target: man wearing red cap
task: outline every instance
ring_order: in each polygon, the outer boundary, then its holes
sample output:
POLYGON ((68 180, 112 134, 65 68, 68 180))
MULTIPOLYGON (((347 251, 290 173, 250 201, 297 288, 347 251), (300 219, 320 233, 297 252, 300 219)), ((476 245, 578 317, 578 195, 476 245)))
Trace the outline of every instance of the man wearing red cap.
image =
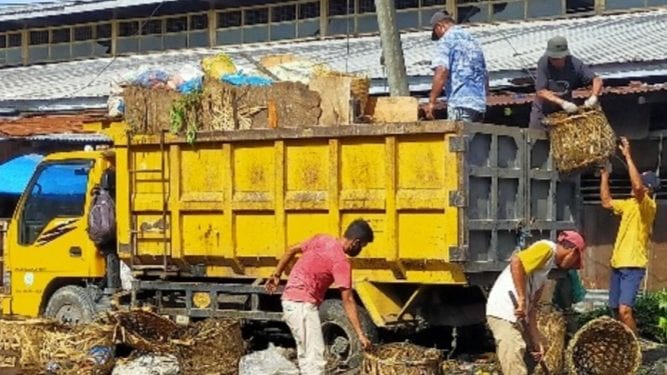
POLYGON ((660 188, 660 181, 654 172, 649 171, 640 174, 632 159, 629 142, 625 137, 621 137, 621 143, 619 147, 626 160, 632 187, 631 198, 622 200, 615 200, 611 197, 609 185, 609 171, 606 167, 601 170, 600 196, 603 207, 612 210, 616 215, 622 216, 611 259, 611 276, 609 288, 609 306, 628 327, 636 332, 637 328, 633 313, 633 306, 643 278, 645 274, 648 261, 647 249, 656 213, 656 201, 650 196, 660 188))
POLYGON ((511 258, 510 263, 500 275, 494 284, 488 297, 486 309, 487 321, 495 340, 498 358, 504 374, 525 375, 529 373, 528 365, 524 359, 528 349, 536 364, 543 359, 545 345, 537 327, 537 303, 540 299, 549 271, 555 267, 563 269, 581 269, 583 262, 583 251, 587 247, 583 238, 577 231, 563 231, 558 235, 557 242, 546 240, 538 241, 526 249, 515 254, 511 258), (531 341, 539 347, 529 349, 517 325, 518 320, 526 320, 531 341), (511 291, 514 294, 518 303, 516 309, 509 295, 511 291))

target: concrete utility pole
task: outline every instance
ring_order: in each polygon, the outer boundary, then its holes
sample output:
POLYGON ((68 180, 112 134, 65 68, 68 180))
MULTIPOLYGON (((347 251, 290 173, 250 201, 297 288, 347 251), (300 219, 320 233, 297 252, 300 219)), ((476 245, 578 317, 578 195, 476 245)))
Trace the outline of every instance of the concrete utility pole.
POLYGON ((375 0, 376 10, 382 45, 382 51, 386 68, 391 96, 409 96, 409 90, 403 52, 400 37, 396 23, 396 14, 394 0, 375 0))

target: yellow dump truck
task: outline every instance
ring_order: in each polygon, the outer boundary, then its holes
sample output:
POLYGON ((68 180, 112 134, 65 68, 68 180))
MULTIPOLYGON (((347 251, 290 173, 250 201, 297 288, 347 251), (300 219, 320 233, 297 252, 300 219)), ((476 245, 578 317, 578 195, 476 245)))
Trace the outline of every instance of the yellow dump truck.
MULTIPOLYGON (((321 232, 339 235, 349 222, 360 217, 370 221, 376 238, 353 262, 353 281, 364 327, 374 339, 378 328, 392 329, 444 325, 457 326, 477 323, 483 319, 485 291, 517 246, 525 239, 555 238, 556 231, 576 227, 579 209, 578 180, 561 177, 552 166, 546 134, 538 131, 491 125, 439 121, 422 123, 255 130, 198 134, 194 145, 173 134, 135 135, 128 133, 123 123, 102 123, 95 126, 114 140, 111 149, 53 154, 43 159, 20 201, 8 229, 4 256, 2 314, 32 316, 45 315, 72 322, 87 320, 109 305, 109 296, 119 287, 108 279, 105 258, 87 236, 87 220, 94 188, 105 185, 115 196, 118 244, 113 250, 135 276, 126 304, 151 306, 178 319, 222 316, 261 321, 280 321, 279 296, 265 294, 262 283, 270 276, 286 247, 321 232)), ((320 309, 329 351, 348 365, 358 360, 358 342, 344 314, 336 290, 332 289, 320 309)))

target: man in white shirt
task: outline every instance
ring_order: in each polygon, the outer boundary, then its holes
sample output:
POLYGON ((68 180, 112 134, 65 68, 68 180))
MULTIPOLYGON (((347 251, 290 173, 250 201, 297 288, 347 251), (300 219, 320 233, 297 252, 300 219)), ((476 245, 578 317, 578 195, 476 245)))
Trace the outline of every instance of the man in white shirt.
POLYGON ((528 375, 528 367, 524 359, 528 349, 537 363, 541 360, 544 353, 544 344, 538 330, 536 321, 537 305, 550 270, 555 267, 566 269, 581 269, 583 262, 583 251, 587 247, 583 238, 577 231, 564 231, 559 234, 556 243, 548 240, 538 241, 526 249, 512 256, 510 263, 500 275, 493 286, 488 298, 486 308, 487 322, 494 336, 499 361, 504 374, 519 375, 528 375), (536 348, 528 348, 521 333, 517 326, 520 319, 525 319, 528 327, 528 333, 536 348), (514 294, 519 305, 515 308, 510 297, 510 292, 514 294))

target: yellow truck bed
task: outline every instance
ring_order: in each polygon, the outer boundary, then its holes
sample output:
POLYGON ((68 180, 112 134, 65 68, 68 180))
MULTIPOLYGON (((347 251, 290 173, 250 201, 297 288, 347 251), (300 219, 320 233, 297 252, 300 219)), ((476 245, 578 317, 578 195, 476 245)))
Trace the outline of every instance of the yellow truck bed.
POLYGON ((507 127, 439 121, 409 124, 366 125, 301 129, 255 130, 220 133, 201 133, 193 145, 173 135, 131 136, 118 132, 115 137, 118 192, 119 253, 138 270, 173 273, 189 276, 258 278, 269 276, 286 247, 318 233, 340 234, 349 222, 359 217, 369 220, 377 237, 354 261, 354 280, 448 284, 466 284, 466 273, 500 271, 517 243, 517 228, 526 228, 539 237, 552 237, 557 229, 570 228, 576 224, 577 181, 562 181, 552 167, 545 133, 507 127))

